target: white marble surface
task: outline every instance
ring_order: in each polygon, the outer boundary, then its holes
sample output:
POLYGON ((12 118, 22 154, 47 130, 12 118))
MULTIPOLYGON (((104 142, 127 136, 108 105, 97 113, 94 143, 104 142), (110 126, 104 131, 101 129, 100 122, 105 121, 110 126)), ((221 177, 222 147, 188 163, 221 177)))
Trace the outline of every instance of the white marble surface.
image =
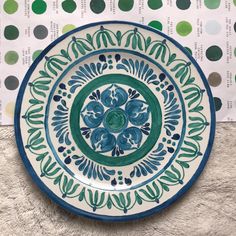
POLYGON ((189 235, 194 236, 209 235, 232 236, 236 235, 236 123, 218 123, 217 125, 215 142, 212 153, 205 169, 199 179, 189 191, 179 200, 171 206, 163 211, 145 219, 124 223, 106 223, 94 221, 73 215, 64 210, 49 200, 37 187, 28 175, 16 148, 15 139, 12 127, 0 127, 0 187, 1 191, 0 196, 0 236, 13 235, 23 236, 26 235, 34 236, 41 235, 79 235, 83 236, 98 235, 123 235, 136 236, 143 235, 147 236, 152 235, 172 235, 176 236, 181 235, 189 235))

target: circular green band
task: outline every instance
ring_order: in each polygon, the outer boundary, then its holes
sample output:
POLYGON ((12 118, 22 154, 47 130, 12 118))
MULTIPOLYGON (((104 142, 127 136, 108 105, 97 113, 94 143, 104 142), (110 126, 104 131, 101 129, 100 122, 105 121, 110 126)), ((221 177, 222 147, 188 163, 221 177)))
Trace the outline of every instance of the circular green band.
POLYGON ((144 157, 153 147, 155 145, 160 134, 162 123, 162 115, 160 105, 156 97, 146 85, 140 81, 131 77, 131 76, 120 74, 111 74, 107 75, 104 75, 95 79, 87 84, 85 87, 80 90, 73 103, 70 114, 70 125, 71 131, 73 138, 81 152, 89 158, 94 161, 103 165, 112 166, 123 166, 131 164, 136 161, 144 157), (152 121, 150 133, 147 139, 141 147, 134 152, 130 154, 124 156, 118 157, 112 157, 103 155, 94 151, 86 142, 82 136, 80 130, 80 113, 86 99, 92 91, 103 85, 113 83, 124 84, 136 89, 144 98, 149 106, 152 116, 152 121))

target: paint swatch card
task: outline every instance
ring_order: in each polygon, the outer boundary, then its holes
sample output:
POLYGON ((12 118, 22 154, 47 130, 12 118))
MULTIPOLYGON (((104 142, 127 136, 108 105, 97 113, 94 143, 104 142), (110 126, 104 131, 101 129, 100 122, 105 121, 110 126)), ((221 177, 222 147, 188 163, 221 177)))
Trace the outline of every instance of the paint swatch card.
POLYGON ((0 124, 5 125, 9 125, 13 124, 13 116, 16 96, 20 85, 29 67, 45 47, 61 35, 74 29, 79 26, 93 22, 108 20, 119 20, 132 21, 151 26, 161 31, 174 38, 186 48, 198 62, 205 74, 211 87, 214 97, 217 119, 217 121, 236 121, 236 4, 236 0, 119 0, 27 0, 23 1, 17 0, 2 0, 0 3, 0 72, 0 124))

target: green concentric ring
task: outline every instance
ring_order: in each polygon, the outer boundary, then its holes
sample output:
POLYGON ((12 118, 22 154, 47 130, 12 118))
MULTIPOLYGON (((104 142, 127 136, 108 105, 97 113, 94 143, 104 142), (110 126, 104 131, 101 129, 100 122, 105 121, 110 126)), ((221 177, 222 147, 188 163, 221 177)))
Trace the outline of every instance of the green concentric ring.
POLYGON ((97 78, 90 82, 82 88, 76 97, 73 103, 70 114, 70 126, 72 135, 75 142, 83 154, 94 161, 103 165, 112 166, 123 166, 131 164, 136 161, 146 156, 146 155, 153 147, 156 143, 161 131, 162 125, 162 114, 161 110, 160 105, 156 97, 149 88, 145 84, 138 80, 130 76, 121 74, 109 74, 97 78), (152 117, 152 121, 150 133, 147 139, 144 143, 139 149, 134 152, 124 156, 116 157, 106 156, 96 152, 88 145, 82 136, 80 130, 80 113, 86 99, 91 92, 104 85, 116 83, 127 85, 137 90, 145 99, 149 106, 152 117))

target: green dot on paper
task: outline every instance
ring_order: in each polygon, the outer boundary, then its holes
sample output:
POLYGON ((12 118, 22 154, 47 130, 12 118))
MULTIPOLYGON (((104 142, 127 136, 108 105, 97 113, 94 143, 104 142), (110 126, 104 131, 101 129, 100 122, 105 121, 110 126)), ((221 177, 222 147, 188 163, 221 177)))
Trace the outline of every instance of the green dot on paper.
POLYGON ((150 22, 149 23, 148 25, 158 30, 162 31, 163 27, 162 23, 159 21, 155 20, 150 22))
POLYGON ((32 57, 33 61, 41 54, 42 50, 37 50, 33 53, 32 57))
POLYGON ((19 35, 19 31, 17 27, 13 25, 9 25, 5 27, 4 32, 4 37, 9 40, 13 40, 17 39, 19 35))
POLYGON ((118 5, 119 9, 123 11, 129 11, 133 8, 134 2, 134 0, 119 0, 118 5))
POLYGON ((185 21, 182 21, 178 23, 176 27, 176 29, 177 33, 181 36, 185 36, 189 35, 192 31, 192 26, 189 22, 185 21))
POLYGON ((8 90, 13 90, 17 89, 19 85, 19 81, 18 78, 12 75, 11 75, 7 77, 4 82, 5 86, 8 90))
POLYGON ((189 0, 177 0, 176 3, 176 5, 179 9, 184 10, 188 9, 190 7, 191 3, 191 1, 189 0))
POLYGON ((68 24, 64 26, 62 30, 63 35, 64 34, 71 31, 76 28, 76 26, 72 24, 68 24))
POLYGON ((222 81, 222 78, 220 74, 216 72, 212 72, 208 77, 208 81, 209 83, 212 87, 216 87, 220 85, 222 81))
POLYGON ((103 1, 105 0, 91 0, 90 4, 90 8, 94 13, 98 14, 103 12, 106 6, 105 2, 103 1))
POLYGON ((66 0, 62 2, 62 7, 65 12, 70 13, 74 12, 76 10, 77 6, 76 2, 73 0, 66 0))
POLYGON ((10 65, 12 65, 16 64, 19 58, 19 56, 17 52, 15 51, 8 51, 5 55, 5 56, 4 58, 6 63, 10 65))
POLYGON ((222 0, 204 0, 204 2, 205 6, 209 9, 215 9, 219 8, 221 1, 222 0))
POLYGON ((214 97, 215 109, 217 111, 219 111, 222 107, 222 102, 220 98, 216 97, 214 97))
POLYGON ((148 4, 149 8, 151 8, 153 10, 160 9, 163 5, 162 0, 148 0, 148 4))
POLYGON ((3 7, 5 12, 9 14, 14 14, 18 9, 18 3, 14 0, 9 0, 5 1, 5 2, 3 7))
POLYGON ((185 47, 185 48, 192 56, 192 51, 189 47, 185 47))
POLYGON ((45 13, 45 12, 47 8, 47 3, 43 0, 35 0, 32 4, 32 11, 36 14, 41 14, 45 13))
POLYGON ((206 50, 206 57, 211 61, 216 61, 220 60, 223 54, 222 49, 218 46, 214 45, 210 47, 206 50))
POLYGON ((236 0, 233 0, 234 5, 236 6, 236 0))

